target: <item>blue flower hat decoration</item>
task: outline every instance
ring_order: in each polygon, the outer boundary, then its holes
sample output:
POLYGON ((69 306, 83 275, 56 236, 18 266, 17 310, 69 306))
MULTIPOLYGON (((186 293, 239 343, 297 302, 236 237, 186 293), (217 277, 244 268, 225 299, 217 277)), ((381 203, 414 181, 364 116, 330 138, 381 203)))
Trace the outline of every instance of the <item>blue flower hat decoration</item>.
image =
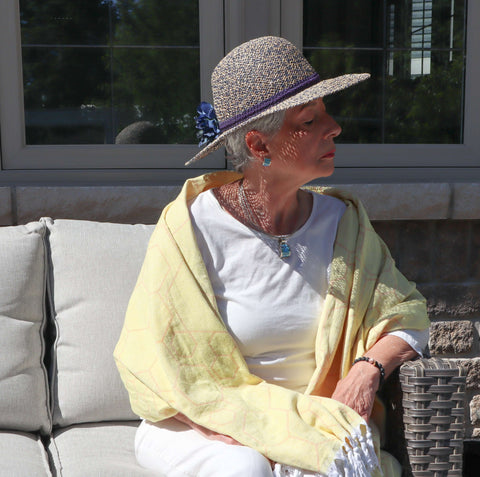
POLYGON ((195 117, 196 124, 196 128, 201 130, 197 132, 197 136, 200 141, 199 144, 199 148, 214 141, 219 136, 220 132, 219 124, 213 105, 206 102, 201 102, 197 109, 198 116, 195 117))

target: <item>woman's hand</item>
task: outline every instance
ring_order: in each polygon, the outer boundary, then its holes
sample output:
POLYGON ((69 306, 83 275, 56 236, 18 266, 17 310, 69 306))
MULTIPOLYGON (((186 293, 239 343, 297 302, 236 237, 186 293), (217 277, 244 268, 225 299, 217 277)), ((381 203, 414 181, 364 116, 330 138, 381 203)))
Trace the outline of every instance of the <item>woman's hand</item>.
MULTIPOLYGON (((375 396, 379 386, 380 380, 380 370, 366 361, 361 361, 353 365, 346 377, 342 379, 338 382, 335 390, 331 397, 336 400, 345 404, 353 409, 368 422, 373 407, 375 396)), ((396 336, 390 335, 384 335, 364 354, 383 364, 386 379, 394 369, 404 362, 417 356, 417 353, 402 339, 396 336)))
POLYGON ((207 439, 220 441, 230 445, 243 445, 237 441, 230 436, 221 434, 199 425, 190 420, 189 418, 182 414, 178 413, 173 417, 177 420, 187 425, 202 435, 207 439))
POLYGON ((339 381, 332 396, 332 398, 348 406, 357 412, 363 418, 368 421, 373 407, 376 391, 378 390, 380 379, 380 373, 377 368, 366 362, 358 362, 352 367, 347 376, 339 381))

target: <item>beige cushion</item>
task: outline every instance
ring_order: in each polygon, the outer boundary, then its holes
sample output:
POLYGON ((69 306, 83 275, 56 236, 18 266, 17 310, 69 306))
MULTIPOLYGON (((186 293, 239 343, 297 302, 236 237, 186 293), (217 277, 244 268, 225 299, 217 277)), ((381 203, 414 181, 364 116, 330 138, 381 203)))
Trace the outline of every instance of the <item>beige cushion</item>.
POLYGON ((141 467, 137 464, 134 451, 134 444, 135 434, 138 422, 122 423, 98 424, 86 424, 74 426, 55 432, 49 444, 49 450, 57 475, 72 477, 98 476, 105 477, 153 477, 159 474, 141 467))
POLYGON ((39 436, 25 433, 0 431, 0 477, 51 477, 52 474, 50 470, 47 453, 39 436))
POLYGON ((57 334, 54 346, 55 356, 52 390, 54 404, 53 421, 55 425, 65 426, 77 423, 137 419, 131 410, 127 393, 121 381, 113 359, 113 351, 121 330, 127 305, 143 261, 148 241, 154 226, 116 224, 74 220, 62 220, 42 219, 47 225, 50 249, 50 277, 49 288, 52 312, 57 334))
POLYGON ((37 222, 24 226, 4 227, 0 228, 0 404, 0 428, 21 431, 41 431, 48 434, 51 427, 46 369, 43 363, 45 345, 43 337, 45 317, 46 255, 44 241, 44 226, 37 222))

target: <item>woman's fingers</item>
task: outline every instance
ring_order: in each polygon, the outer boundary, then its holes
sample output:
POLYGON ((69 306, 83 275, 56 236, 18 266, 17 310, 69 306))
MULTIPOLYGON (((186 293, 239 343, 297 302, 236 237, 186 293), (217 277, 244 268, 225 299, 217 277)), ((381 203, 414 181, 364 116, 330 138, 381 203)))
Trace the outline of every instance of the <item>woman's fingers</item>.
POLYGON ((353 366, 347 376, 338 382, 332 398, 350 407, 366 420, 368 420, 372 411, 376 392, 378 388, 379 380, 379 374, 377 369, 368 363, 358 363, 353 366))

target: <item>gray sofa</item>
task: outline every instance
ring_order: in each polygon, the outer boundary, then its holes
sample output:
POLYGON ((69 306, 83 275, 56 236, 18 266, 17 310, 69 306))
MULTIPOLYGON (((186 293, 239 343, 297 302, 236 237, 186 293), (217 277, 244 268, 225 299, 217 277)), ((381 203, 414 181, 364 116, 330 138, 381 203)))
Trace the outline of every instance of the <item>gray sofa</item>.
MULTIPOLYGON (((156 475, 136 465, 133 446, 138 419, 131 411, 128 398, 113 361, 112 353, 120 333, 128 300, 141 266, 153 225, 131 225, 45 218, 24 226, 0 227, 0 476, 10 477, 57 476, 113 476, 151 476, 156 475)), ((401 422, 396 427, 407 439, 407 445, 416 439, 419 448, 411 447, 417 463, 410 468, 407 454, 402 458, 408 475, 446 475, 427 472, 429 466, 457 469, 448 475, 461 475, 461 453, 464 377, 459 380, 457 370, 451 371, 453 391, 445 388, 445 370, 434 371, 433 381, 428 385, 423 377, 425 367, 420 367, 421 378, 412 378, 403 391, 417 397, 404 401, 405 434, 401 422), (441 399, 441 418, 434 415, 439 408, 436 387, 446 394, 441 399), (450 404, 452 392, 458 400, 454 410, 450 404), (425 418, 432 422, 433 432, 425 427, 425 418), (452 426, 456 426, 455 440, 450 438, 452 426), (429 451, 432 446, 442 450, 443 454, 429 451), (439 422, 444 428, 444 435, 439 435, 439 422), (431 400, 433 409, 425 416, 431 400), (422 410, 416 410, 415 398, 422 410), (423 388, 415 392, 418 382, 423 388)), ((401 377, 414 369, 405 364, 400 371, 401 377)))
POLYGON ((0 475, 5 477, 60 476, 145 476, 156 475, 136 465, 133 447, 134 436, 138 418, 131 411, 127 394, 117 372, 112 356, 113 349, 119 335, 128 299, 139 271, 153 226, 98 223, 85 221, 42 219, 29 225, 0 228, 0 350, 0 475))

